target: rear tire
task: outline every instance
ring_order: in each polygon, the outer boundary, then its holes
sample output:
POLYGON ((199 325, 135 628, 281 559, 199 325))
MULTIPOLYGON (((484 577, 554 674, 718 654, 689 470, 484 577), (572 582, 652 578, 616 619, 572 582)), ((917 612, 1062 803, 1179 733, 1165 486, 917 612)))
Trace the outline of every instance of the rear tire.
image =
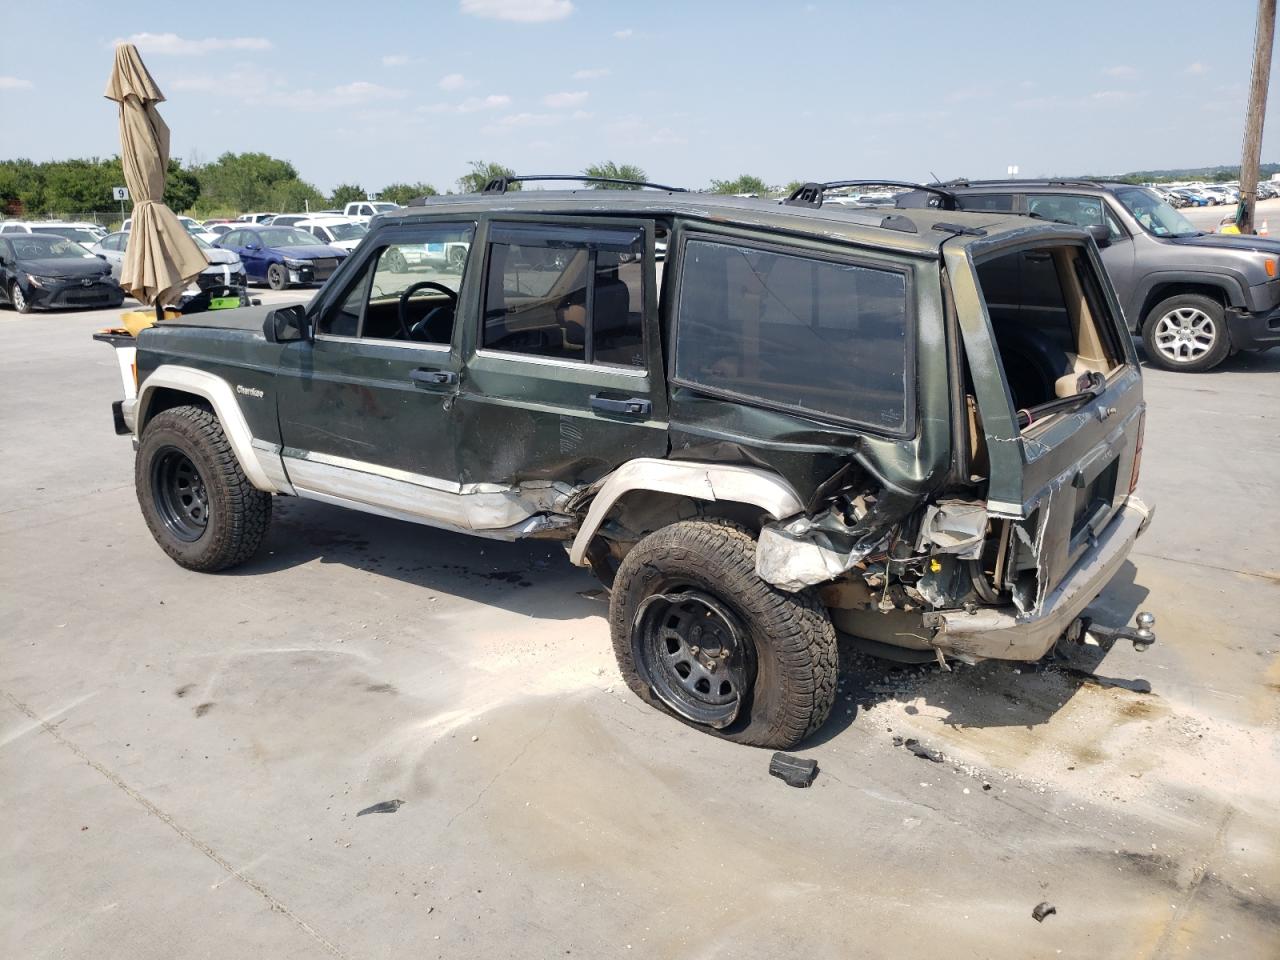
POLYGON ((647 703, 706 732, 743 744, 778 749, 794 747, 826 722, 834 700, 838 670, 837 638, 828 616, 812 592, 786 593, 761 580, 755 573, 755 540, 744 528, 724 519, 702 519, 677 522, 646 536, 623 558, 611 591, 610 622, 614 651, 623 676, 631 690, 647 703), (659 609, 678 632, 688 620, 691 607, 697 622, 680 640, 670 633, 654 653, 646 623, 651 609, 659 609), (737 679, 743 680, 735 717, 700 721, 691 715, 721 710, 737 679), (726 653, 716 628, 725 621, 739 628, 740 651, 726 653), (690 679, 709 678, 716 687, 708 690, 705 703, 698 703, 690 679), (709 675, 689 654, 716 663, 709 675), (662 605, 666 596, 695 598, 683 604, 662 605), (661 651, 681 647, 668 658, 661 651), (692 644, 707 643, 706 650, 692 644))
POLYGON ((287 268, 282 264, 275 263, 269 266, 267 273, 267 283, 270 289, 277 291, 285 290, 289 285, 289 278, 287 268))
POLYGON ((208 572, 223 570, 245 562, 257 551, 269 528, 272 496, 253 487, 245 475, 214 413, 198 406, 180 406, 158 413, 144 428, 135 463, 135 486, 141 510, 154 539, 173 560, 187 569, 208 572))
POLYGON ((1204 372, 1218 365, 1231 353, 1230 337, 1225 322, 1225 309, 1219 302, 1201 294, 1181 294, 1169 298, 1154 306, 1145 318, 1142 329, 1142 338, 1150 363, 1163 369, 1179 372, 1204 372))

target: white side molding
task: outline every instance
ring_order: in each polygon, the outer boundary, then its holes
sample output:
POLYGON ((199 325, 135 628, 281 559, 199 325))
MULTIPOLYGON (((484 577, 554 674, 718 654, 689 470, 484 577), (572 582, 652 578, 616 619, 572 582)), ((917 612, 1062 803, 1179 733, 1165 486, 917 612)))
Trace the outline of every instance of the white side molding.
POLYGON ((803 505, 792 487, 776 475, 757 468, 692 461, 677 461, 639 457, 626 463, 609 476, 596 495, 571 547, 569 560, 576 565, 584 565, 588 545, 614 504, 625 494, 634 489, 681 495, 704 501, 728 501, 752 504, 779 520, 801 512, 803 505))
POLYGON ((157 368, 140 386, 134 426, 135 436, 140 438, 141 426, 147 422, 150 403, 156 389, 165 387, 197 395, 209 401, 246 476, 256 489, 271 493, 293 494, 281 461, 278 447, 271 451, 266 444, 256 445, 250 429, 236 399, 231 385, 215 374, 184 366, 165 364, 157 368))

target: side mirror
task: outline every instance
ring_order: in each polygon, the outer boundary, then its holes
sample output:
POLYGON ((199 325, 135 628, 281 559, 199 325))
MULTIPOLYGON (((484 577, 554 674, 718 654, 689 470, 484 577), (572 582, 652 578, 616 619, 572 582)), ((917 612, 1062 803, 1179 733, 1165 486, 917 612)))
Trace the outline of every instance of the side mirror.
POLYGON ((310 339, 311 335, 310 325, 303 305, 298 304, 279 308, 268 313, 264 322, 263 332, 266 340, 272 343, 284 343, 310 339))
POLYGON ((1107 226, 1098 224, 1089 225, 1086 229, 1093 238, 1100 249, 1110 245, 1110 232, 1107 226))
POLYGON ((95 256, 105 261, 107 258, 105 254, 101 253, 96 253, 95 256))

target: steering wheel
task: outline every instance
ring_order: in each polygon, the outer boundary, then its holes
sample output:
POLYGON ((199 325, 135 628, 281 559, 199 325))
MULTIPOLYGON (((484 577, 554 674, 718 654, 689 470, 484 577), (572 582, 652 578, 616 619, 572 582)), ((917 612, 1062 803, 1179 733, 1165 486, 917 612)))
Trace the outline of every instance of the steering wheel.
POLYGON ((409 325, 406 318, 407 305, 410 297, 420 290, 429 288, 444 293, 451 301, 451 306, 455 311, 458 301, 458 295, 456 291, 436 281, 421 281, 410 285, 401 293, 398 303, 398 320, 402 335, 406 341, 412 339, 409 325))

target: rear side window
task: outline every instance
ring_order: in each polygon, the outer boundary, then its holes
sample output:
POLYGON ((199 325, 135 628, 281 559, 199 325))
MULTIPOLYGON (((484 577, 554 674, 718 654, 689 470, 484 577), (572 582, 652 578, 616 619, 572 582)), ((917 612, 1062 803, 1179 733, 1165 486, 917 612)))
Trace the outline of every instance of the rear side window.
POLYGON ((710 394, 755 399, 763 404, 864 425, 895 434, 906 434, 911 412, 908 366, 909 272, 824 259, 751 246, 691 238, 685 246, 679 297, 674 381, 710 394))
POLYGON ((490 236, 482 344, 489 349, 586 363, 644 367, 644 234, 639 228, 584 228, 531 224, 495 225, 490 236))
POLYGON ((1014 195, 1001 193, 983 193, 957 196, 957 204, 961 210, 980 211, 1012 212, 1014 208, 1014 195))

